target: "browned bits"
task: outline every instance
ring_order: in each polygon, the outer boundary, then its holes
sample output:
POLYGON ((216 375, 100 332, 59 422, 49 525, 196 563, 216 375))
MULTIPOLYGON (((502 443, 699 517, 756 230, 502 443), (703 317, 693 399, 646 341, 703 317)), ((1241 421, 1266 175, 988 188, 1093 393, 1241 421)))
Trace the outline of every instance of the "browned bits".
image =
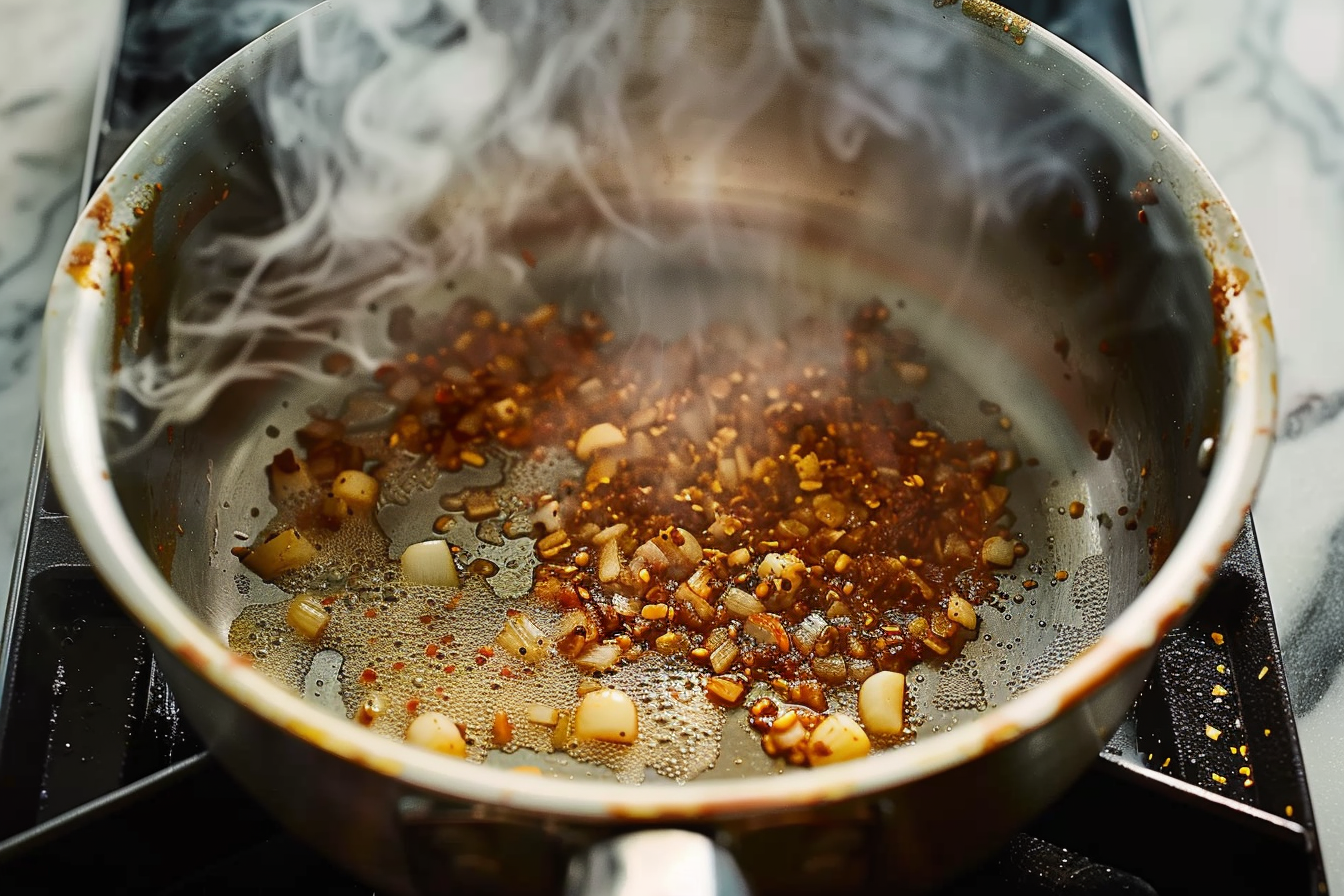
POLYGON ((740 680, 730 677, 717 676, 709 679, 706 683, 706 693, 713 702, 728 708, 739 706, 743 703, 746 693, 746 685, 740 680))
POLYGON ((1085 506, 1082 502, 1074 501, 1069 504, 1068 509, 1069 516, 1073 519, 1078 519, 1082 517, 1085 511, 1085 506))
MULTIPOLYGON (((829 710, 829 690, 957 651, 977 622, 975 607, 999 589, 995 570, 1010 570, 1027 550, 1004 526, 1010 515, 1004 478, 1019 462, 978 439, 956 442, 920 418, 913 403, 883 396, 893 374, 913 388, 934 375, 913 334, 893 325, 885 305, 875 300, 859 309, 846 325, 816 323, 778 343, 753 339, 745 329, 723 324, 667 345, 648 337, 617 343, 601 317, 590 312, 571 324, 551 305, 513 321, 502 320, 479 303, 463 300, 436 327, 399 319, 404 355, 375 374, 381 389, 401 406, 386 439, 391 448, 424 456, 445 470, 480 467, 516 452, 566 451, 585 469, 551 494, 529 496, 531 518, 513 535, 513 499, 479 488, 444 498, 443 509, 478 522, 509 515, 509 537, 537 536, 533 598, 566 614, 553 640, 560 656, 604 670, 649 650, 701 666, 707 697, 722 706, 742 706, 752 686, 764 682, 796 707, 783 715, 770 699, 751 704, 751 722, 763 731, 775 720, 767 745, 789 761, 806 761, 800 746, 829 710), (811 341, 845 347, 840 357, 819 356, 811 341), (413 342, 422 329, 434 342, 413 342)), ((321 484, 364 463, 340 426, 317 420, 305 432, 306 458, 277 457, 280 478, 306 476, 321 484)), ((997 404, 982 402, 986 423, 1010 426, 997 404)), ((503 720, 492 733, 497 744, 508 743, 503 720)), ((435 534, 447 533, 452 516, 434 521, 435 534)))

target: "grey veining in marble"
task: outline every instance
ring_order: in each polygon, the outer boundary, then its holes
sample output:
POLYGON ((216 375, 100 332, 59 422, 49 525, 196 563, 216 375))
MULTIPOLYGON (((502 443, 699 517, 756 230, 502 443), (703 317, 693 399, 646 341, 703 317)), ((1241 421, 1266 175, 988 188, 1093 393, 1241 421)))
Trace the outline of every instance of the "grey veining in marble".
POLYGON ((1344 685, 1344 480, 1337 472, 1344 447, 1344 295, 1341 265, 1344 260, 1344 4, 1336 0, 1141 0, 1149 31, 1148 75, 1155 104, 1203 158, 1241 216, 1266 277, 1281 357, 1280 390, 1282 404, 1280 438, 1254 511, 1271 594, 1274 604, 1329 879, 1344 881, 1344 685))
POLYGON ((86 153, 95 84, 104 47, 110 39, 117 3, 106 0, 0 0, 0 586, 8 584, 36 430, 37 412, 36 353, 45 298, 62 245, 78 211, 80 182, 86 153))

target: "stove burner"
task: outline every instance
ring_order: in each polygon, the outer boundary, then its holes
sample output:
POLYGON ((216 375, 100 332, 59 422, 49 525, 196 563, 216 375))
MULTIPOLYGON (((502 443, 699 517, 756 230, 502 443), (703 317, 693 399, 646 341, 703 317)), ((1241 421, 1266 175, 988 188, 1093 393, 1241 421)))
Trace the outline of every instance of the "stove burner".
MULTIPOLYGON (((342 895, 371 892, 279 828, 211 758, 178 712, 140 627, 126 616, 97 580, 49 486, 39 448, 13 591, 0 611, 0 876, 6 892, 54 892, 70 883, 97 883, 100 892, 152 894, 235 892, 241 885, 342 895)), ((1211 892, 1227 896, 1326 892, 1309 798, 1258 548, 1249 520, 1196 616, 1163 643, 1152 675, 1126 722, 1085 776, 1054 806, 982 869, 946 891, 945 896, 1097 896, 1211 892)), ((86 194, 152 117, 222 57, 273 21, 239 21, 224 0, 128 0, 127 26, 105 103, 86 194), (229 20, 205 41, 182 38, 206 14, 229 20)), ((1006 4, 1076 44, 1141 92, 1145 89, 1128 0, 1022 0, 1006 4)))

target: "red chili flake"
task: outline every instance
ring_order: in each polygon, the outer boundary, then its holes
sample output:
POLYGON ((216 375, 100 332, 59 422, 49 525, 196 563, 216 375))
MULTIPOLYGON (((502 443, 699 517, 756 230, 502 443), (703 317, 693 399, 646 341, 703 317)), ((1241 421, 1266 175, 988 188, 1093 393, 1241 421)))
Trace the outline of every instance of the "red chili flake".
POLYGON ((512 678, 513 674, 512 670, 508 667, 503 667, 500 671, 500 676, 506 678, 512 678))
POLYGON ((430 657, 436 657, 439 651, 439 645, 435 643, 429 643, 425 649, 425 654, 430 657))
POLYGON ((425 614, 420 617, 419 620, 422 624, 428 625, 432 623, 434 617, 429 614, 425 614))
POLYGON ((379 615, 377 609, 373 608, 368 608, 364 614, 365 618, 375 618, 379 615))
POLYGON ((484 646, 479 649, 479 653, 483 656, 488 658, 493 657, 495 652, 492 646, 484 646))
POLYGON ((446 645, 450 645, 454 642, 455 638, 452 634, 447 634, 440 638, 440 643, 446 645))
MULTIPOLYGON (((444 693, 444 689, 441 687, 435 687, 434 691, 436 695, 442 697, 444 693)), ((449 666, 445 667, 445 672, 450 670, 454 667, 449 666)))
POLYGON ((395 671, 402 671, 405 667, 405 662, 394 662, 391 668, 395 671))
POLYGON ((336 598, 332 596, 321 599, 321 606, 332 606, 336 602, 336 598))
POLYGON ((406 706, 407 712, 413 714, 417 712, 419 707, 419 699, 412 699, 407 701, 406 706))
POLYGON ((531 268, 535 268, 537 264, 537 259, 533 253, 525 248, 520 251, 520 254, 524 262, 531 268))
MULTIPOLYGON (((443 667, 443 671, 447 673, 452 674, 456 669, 455 665, 450 664, 443 667)), ((442 687, 435 690, 442 696, 442 687)))
POLYGON ((372 668, 367 668, 361 673, 360 678, 361 682, 368 684, 372 683, 377 680, 377 674, 372 668))
POLYGON ((475 663, 479 666, 483 666, 487 661, 486 657, 482 655, 479 655, 474 658, 475 663))

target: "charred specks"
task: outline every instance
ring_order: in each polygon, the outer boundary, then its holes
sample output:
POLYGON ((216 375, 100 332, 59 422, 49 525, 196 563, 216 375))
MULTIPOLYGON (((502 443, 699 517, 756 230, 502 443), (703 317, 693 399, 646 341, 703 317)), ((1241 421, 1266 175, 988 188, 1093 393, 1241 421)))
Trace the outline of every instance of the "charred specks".
POLYGON ((90 269, 94 258, 95 246, 94 242, 81 242, 72 249, 65 269, 76 281, 81 287, 90 288, 95 285, 90 274, 90 269))
POLYGON ((1111 457, 1114 447, 1114 441, 1107 433, 1093 429, 1088 432, 1088 443, 1099 461, 1105 461, 1111 457))
POLYGON ((114 208, 110 196, 103 192, 91 206, 86 217, 96 221, 102 230, 107 230, 111 225, 114 208))
POLYGON ((1157 205, 1160 201, 1158 195, 1151 180, 1140 180, 1130 192, 1131 199, 1137 204, 1141 206, 1157 205))
POLYGON ((1010 36, 1016 44, 1020 45, 1024 43, 1031 26, 1027 19, 1010 11, 999 4, 988 0, 963 0, 962 5, 963 15, 988 27, 999 29, 1010 36))

